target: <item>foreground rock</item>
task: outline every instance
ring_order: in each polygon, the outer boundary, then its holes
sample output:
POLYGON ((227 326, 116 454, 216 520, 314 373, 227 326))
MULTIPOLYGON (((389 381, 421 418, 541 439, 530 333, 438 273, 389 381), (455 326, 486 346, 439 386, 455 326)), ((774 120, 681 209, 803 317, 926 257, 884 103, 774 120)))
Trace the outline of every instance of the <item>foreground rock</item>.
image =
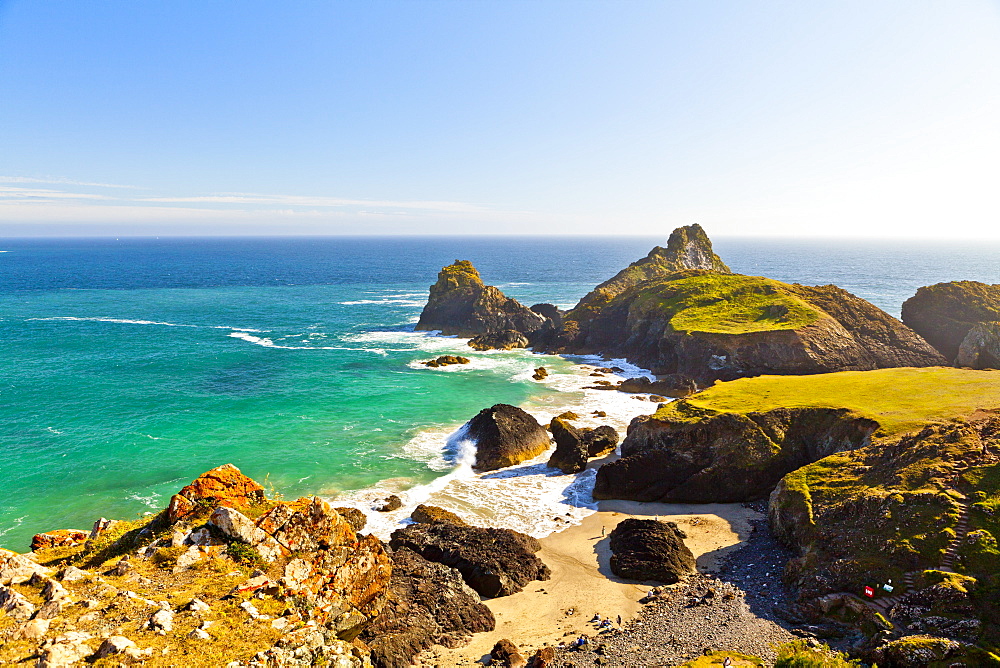
MULTIPOLYGON (((905 323, 929 342, 949 360, 956 360, 961 346, 972 329, 979 323, 1000 322, 1000 285, 991 285, 974 281, 953 281, 920 288, 915 295, 902 304, 902 319, 905 323)), ((979 368, 986 368, 975 364, 962 364, 979 368)))
POLYGON ((541 549, 540 543, 532 537, 507 529, 494 528, 464 527, 448 524, 414 524, 393 531, 389 545, 394 550, 409 549, 428 560, 451 566, 461 573, 466 583, 482 596, 489 598, 508 595, 521 591, 526 584, 534 580, 547 580, 550 576, 549 568, 533 554, 541 549))
POLYGON ((171 498, 167 511, 167 519, 172 524, 190 515, 205 514, 217 506, 224 505, 239 510, 246 510, 262 504, 265 500, 264 489, 257 482, 242 474, 240 470, 231 464, 226 464, 204 473, 171 498))
POLYGON ((732 274, 711 251, 711 244, 699 226, 675 229, 666 249, 658 248, 591 292, 566 316, 560 329, 546 328, 531 335, 532 348, 539 352, 589 354, 623 357, 658 374, 678 374, 703 387, 718 381, 765 374, 807 374, 906 366, 930 366, 946 363, 943 357, 911 329, 868 302, 834 286, 807 286, 788 284, 765 278, 732 274))
POLYGON ((586 447, 588 457, 600 457, 609 454, 614 451, 619 442, 619 433, 612 427, 607 425, 603 425, 592 429, 584 429, 580 430, 583 443, 586 447))
POLYGON ((512 330, 525 333, 537 330, 545 324, 545 318, 513 299, 507 297, 496 287, 485 285, 471 262, 458 260, 453 264, 442 268, 435 284, 431 286, 429 299, 416 326, 417 331, 429 331, 440 330, 443 334, 470 337, 497 331, 512 330))
POLYGON ((477 452, 475 468, 485 471, 508 467, 537 456, 549 448, 550 444, 548 433, 533 417, 521 409, 507 404, 498 404, 482 411, 466 424, 467 436, 476 443, 477 452))
POLYGON ((526 335, 516 330, 510 329, 505 330, 494 331, 476 336, 469 341, 468 345, 476 350, 482 351, 494 349, 501 350, 511 350, 517 348, 524 348, 529 345, 529 341, 526 335))
POLYGON ((389 600, 381 615, 364 631, 362 638, 371 649, 373 662, 376 668, 407 668, 419 652, 436 644, 451 648, 459 647, 467 642, 473 633, 492 631, 495 627, 494 615, 481 601, 479 595, 464 582, 460 573, 451 567, 429 561, 408 549, 402 548, 395 551, 392 556, 393 567, 389 600))
MULTIPOLYGON (((786 473, 838 451, 855 449, 867 444, 879 425, 871 419, 854 415, 845 409, 778 409, 762 413, 739 414, 725 413, 691 421, 660 419, 656 415, 635 417, 621 446, 622 457, 598 469, 594 498, 679 503, 735 502, 765 497, 786 473)), ((684 413, 683 402, 675 407, 674 414, 684 413)))
POLYGON ((557 417, 552 419, 550 426, 557 447, 546 465, 552 468, 556 468, 565 474, 577 473, 585 469, 587 465, 588 455, 587 447, 583 441, 582 434, 568 422, 557 417))
POLYGON ((630 518, 620 522, 610 535, 610 546, 612 553, 610 563, 611 571, 620 577, 643 581, 653 581, 669 584, 675 583, 695 569, 695 558, 683 541, 686 536, 675 523, 630 518))

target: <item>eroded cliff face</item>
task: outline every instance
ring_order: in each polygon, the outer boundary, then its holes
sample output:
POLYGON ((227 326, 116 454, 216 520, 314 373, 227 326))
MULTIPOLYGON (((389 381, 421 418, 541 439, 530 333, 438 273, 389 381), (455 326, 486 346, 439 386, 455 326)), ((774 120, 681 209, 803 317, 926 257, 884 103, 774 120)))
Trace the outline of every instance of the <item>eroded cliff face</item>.
POLYGON ((746 501, 767 496, 784 474, 838 451, 855 449, 867 445, 879 424, 843 409, 803 409, 782 409, 745 415, 726 413, 685 422, 662 421, 653 416, 640 416, 633 420, 621 447, 622 457, 598 469, 594 498, 687 503, 731 502, 746 501))
POLYGON ((498 288, 485 285, 471 262, 457 259, 453 264, 442 268, 435 284, 431 286, 429 299, 415 328, 421 331, 440 330, 443 334, 469 337, 507 330, 528 333, 541 328, 546 322, 545 318, 511 298, 506 297, 498 288))
MULTIPOLYGON (((956 360, 964 341, 977 324, 1000 322, 1000 285, 992 285, 974 281, 953 281, 920 288, 915 295, 902 305, 902 318, 905 323, 928 341, 949 360, 956 360)), ((976 354, 973 349, 975 341, 971 340, 965 345, 966 351, 960 364, 985 369, 985 365, 977 366, 976 354)))

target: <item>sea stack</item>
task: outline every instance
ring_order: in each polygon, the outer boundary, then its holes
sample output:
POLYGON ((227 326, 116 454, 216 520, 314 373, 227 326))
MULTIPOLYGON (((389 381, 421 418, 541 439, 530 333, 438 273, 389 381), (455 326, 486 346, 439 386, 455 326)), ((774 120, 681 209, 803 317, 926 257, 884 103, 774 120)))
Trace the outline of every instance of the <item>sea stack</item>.
POLYGON ((1000 285, 992 285, 974 281, 953 281, 920 288, 915 295, 902 304, 902 321, 923 337, 949 360, 959 365, 977 368, 996 368, 1000 362, 997 358, 997 334, 1000 330, 1000 285))

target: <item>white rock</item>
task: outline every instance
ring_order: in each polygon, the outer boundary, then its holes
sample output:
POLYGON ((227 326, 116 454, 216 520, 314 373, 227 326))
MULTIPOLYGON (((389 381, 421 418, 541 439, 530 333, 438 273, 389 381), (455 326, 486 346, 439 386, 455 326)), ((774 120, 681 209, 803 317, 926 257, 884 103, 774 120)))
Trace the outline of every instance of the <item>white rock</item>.
POLYGON ((95 522, 90 534, 89 539, 92 540, 112 527, 120 522, 117 520, 110 520, 102 517, 95 522))
POLYGON ((285 567, 282 580, 282 584, 291 589, 300 589, 302 584, 309 576, 313 570, 312 565, 305 560, 296 558, 289 561, 285 567))
POLYGON ((87 643, 92 637, 90 634, 82 632, 68 632, 54 638, 43 642, 38 651, 39 659, 37 663, 37 668, 68 668, 77 665, 94 652, 87 643))
POLYGON ((0 585, 21 584, 30 580, 33 575, 38 574, 42 576, 51 576, 51 569, 42 566, 28 557, 5 549, 0 549, 0 585))
POLYGON ((211 636, 205 631, 199 628, 194 628, 187 636, 193 639, 206 640, 210 640, 211 636))
POLYGON ((36 611, 36 606, 20 593, 10 587, 6 586, 0 585, 0 612, 5 612, 13 619, 19 621, 27 621, 36 611))
POLYGON ((126 653, 129 649, 133 649, 137 647, 135 642, 123 636, 111 636, 105 640, 99 647, 94 659, 100 659, 115 654, 121 654, 126 653))
POLYGON ((255 525, 251 519, 233 509, 221 505, 212 512, 209 523, 221 530, 224 534, 254 547, 263 559, 270 562, 281 556, 281 547, 275 539, 255 525))
POLYGON ((256 620, 260 619, 261 615, 252 602, 248 601, 244 601, 239 607, 246 611, 251 618, 251 619, 256 620))
POLYGON ((173 630, 173 622, 174 614, 172 610, 162 608, 152 615, 148 623, 148 627, 156 633, 160 635, 164 635, 173 630))
POLYGON ((271 623, 271 627, 279 631, 282 631, 289 627, 292 624, 287 619, 283 617, 275 618, 271 623))
POLYGON ((36 640, 42 637, 48 632, 51 620, 34 619, 29 621, 19 630, 18 635, 24 639, 36 640))
POLYGON ((65 582, 74 582, 88 579, 92 575, 87 571, 73 566, 69 566, 61 572, 61 579, 65 582))
POLYGON ((179 573, 190 568, 194 564, 201 560, 205 555, 198 546, 192 545, 184 552, 178 556, 175 567, 173 569, 173 573, 179 573))
POLYGON ((199 598, 194 598, 186 607, 187 610, 194 612, 206 612, 210 610, 210 606, 199 598))
POLYGON ((65 601, 67 602, 72 600, 68 590, 55 580, 48 579, 43 589, 42 594, 46 601, 65 601))

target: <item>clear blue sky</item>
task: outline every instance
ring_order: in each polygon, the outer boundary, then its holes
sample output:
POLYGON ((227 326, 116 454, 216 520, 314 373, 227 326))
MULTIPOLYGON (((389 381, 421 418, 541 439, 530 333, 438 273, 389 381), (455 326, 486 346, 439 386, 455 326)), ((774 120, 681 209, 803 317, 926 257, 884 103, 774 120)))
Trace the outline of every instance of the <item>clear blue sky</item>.
POLYGON ((875 0, 834 2, 511 0, 284 2, 165 2, 0 0, 0 234, 319 234, 428 233, 664 234, 677 225, 700 221, 713 235, 1000 236, 1000 1, 875 0))

